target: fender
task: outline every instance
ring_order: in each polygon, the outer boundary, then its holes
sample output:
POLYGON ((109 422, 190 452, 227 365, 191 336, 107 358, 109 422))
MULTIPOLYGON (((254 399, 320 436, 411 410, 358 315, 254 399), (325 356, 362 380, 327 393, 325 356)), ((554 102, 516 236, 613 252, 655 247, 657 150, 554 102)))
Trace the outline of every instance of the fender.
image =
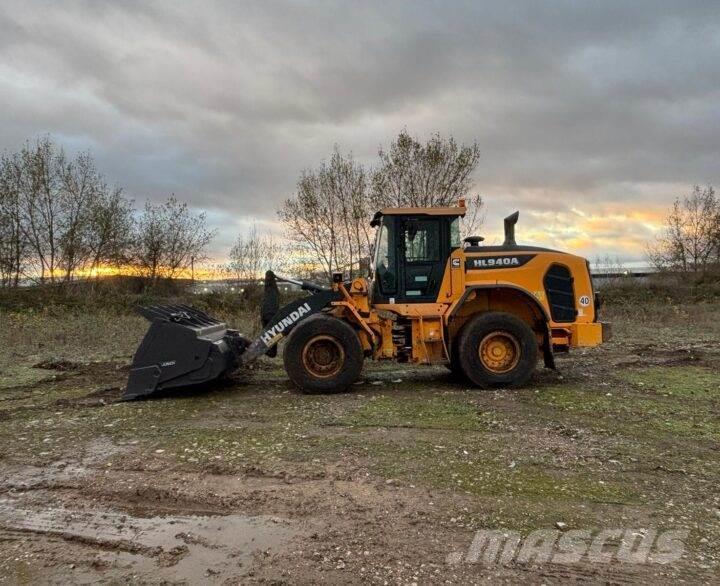
POLYGON ((550 317, 547 311, 534 296, 525 289, 516 285, 496 283, 492 284, 472 285, 467 287, 463 294, 458 300, 447 316, 447 322, 461 308, 472 291, 486 289, 511 289, 519 292, 538 309, 543 316, 546 322, 550 322, 550 317))
MULTIPOLYGON (((492 284, 473 285, 468 286, 462 295, 448 314, 446 320, 448 324, 450 320, 464 304, 471 292, 478 290, 495 289, 510 289, 518 292, 538 310, 543 317, 546 327, 543 337, 543 341, 542 348, 544 363, 547 368, 555 369, 555 363, 552 349, 550 329, 549 325, 550 321, 550 317, 547 311, 535 297, 525 289, 516 285, 496 283, 492 284)), ((451 345, 452 342, 446 330, 446 338, 451 345)))

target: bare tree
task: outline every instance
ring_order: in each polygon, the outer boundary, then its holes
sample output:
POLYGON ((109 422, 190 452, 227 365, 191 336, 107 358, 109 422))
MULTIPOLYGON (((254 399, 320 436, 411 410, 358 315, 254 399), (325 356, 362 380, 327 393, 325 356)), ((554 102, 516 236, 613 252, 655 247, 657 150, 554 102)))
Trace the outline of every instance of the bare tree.
POLYGON ((23 232, 28 243, 34 254, 31 262, 43 283, 47 278, 54 283, 58 267, 59 245, 59 220, 62 201, 60 196, 61 188, 61 174, 58 170, 64 165, 65 154, 58 150, 47 136, 38 140, 33 146, 27 145, 14 157, 15 171, 20 190, 23 232))
POLYGON ((102 217, 100 211, 106 204, 112 207, 105 214, 105 219, 119 225, 114 231, 128 233, 131 205, 121 197, 119 190, 112 197, 103 176, 99 174, 90 153, 80 153, 74 158, 69 157, 46 136, 32 144, 28 143, 16 153, 4 155, 0 163, 0 216, 4 236, 2 246, 3 282, 17 286, 21 275, 53 282, 59 278, 69 282, 77 272, 91 265, 98 265, 101 255, 97 245, 105 239, 107 228, 98 223, 102 217))
POLYGON ((136 224, 132 247, 132 263, 140 274, 155 280, 161 277, 172 278, 189 269, 192 264, 206 260, 205 250, 216 233, 206 228, 206 217, 204 213, 193 214, 185 203, 178 202, 173 196, 159 206, 147 202, 136 224))
POLYGON ((461 222, 461 237, 475 235, 484 223, 485 219, 483 198, 478 194, 468 196, 465 200, 467 212, 461 222))
POLYGON ((15 276, 13 280, 16 285, 21 273, 37 275, 42 283, 47 279, 54 281, 61 265, 61 242, 67 236, 64 232, 69 214, 67 208, 68 200, 64 197, 63 178, 69 166, 64 152, 56 147, 47 136, 32 144, 28 143, 18 152, 4 155, 0 169, 3 197, 3 210, 6 225, 10 224, 14 231, 12 248, 15 258, 13 263, 15 276))
POLYGON ((11 216, 2 212, 2 204, 0 204, 0 286, 7 287, 13 284, 14 279, 19 276, 19 270, 16 269, 17 266, 15 253, 17 240, 11 216))
POLYGON ((328 165, 321 168, 320 177, 323 189, 336 199, 340 222, 341 233, 339 237, 344 263, 339 269, 346 269, 351 275, 360 269, 362 260, 369 257, 372 232, 369 223, 373 213, 368 197, 368 179, 364 167, 354 161, 352 155, 342 156, 336 146, 328 165))
POLYGON ((254 223, 246 234, 239 235, 229 254, 229 262, 226 269, 237 281, 248 281, 260 279, 267 270, 281 271, 286 264, 283 247, 273 239, 272 235, 262 235, 258 233, 257 227, 254 223))
POLYGON ((315 170, 303 172, 298 183, 296 195, 282 203, 277 215, 285 224, 289 238, 295 243, 295 256, 300 272, 306 274, 321 273, 328 277, 337 269, 357 274, 368 258, 373 234, 369 224, 374 212, 385 207, 422 207, 455 206, 460 198, 465 198, 468 212, 462 226, 462 233, 469 234, 483 223, 483 201, 479 195, 470 195, 471 176, 480 158, 479 145, 458 145, 452 137, 446 139, 435 133, 424 145, 403 130, 387 151, 380 149, 378 167, 370 173, 350 155, 342 156, 337 146, 328 162, 324 162, 315 170))
POLYGON ((68 281, 87 269, 98 274, 102 266, 134 266, 137 271, 153 278, 177 276, 189 267, 206 259, 204 252, 214 233, 206 228, 205 214, 193 214, 187 206, 172 198, 159 205, 147 204, 136 221, 133 203, 124 197, 119 187, 111 187, 97 170, 90 153, 83 153, 71 158, 47 136, 0 159, 0 283, 6 286, 17 286, 21 277, 54 282, 59 279, 68 281))
POLYGON ((665 228, 657 241, 648 246, 648 256, 653 265, 662 270, 673 270, 702 275, 720 260, 720 204, 711 185, 701 188, 695 184, 690 194, 676 199, 670 212, 665 221, 665 228))
POLYGON ((286 227, 289 238, 294 241, 298 258, 309 256, 308 264, 318 266, 329 279, 333 271, 344 270, 351 274, 359 269, 362 258, 368 256, 371 237, 369 225, 371 209, 367 195, 368 182, 365 169, 353 160, 352 155, 344 156, 336 148, 329 162, 323 162, 316 171, 304 171, 298 183, 296 195, 282 204, 278 214, 286 227))
POLYGON ((472 175, 480 159, 480 149, 476 142, 469 145, 459 145, 452 136, 445 138, 438 133, 433 134, 424 144, 403 129, 387 151, 381 148, 378 153, 379 163, 372 175, 371 200, 375 208, 390 207, 425 207, 457 205, 460 198, 465 198, 469 209, 464 224, 464 232, 468 233, 479 227, 483 219, 481 211, 483 203, 479 195, 468 195, 472 184, 472 175))
POLYGON ((59 196, 60 202, 57 225, 58 237, 58 266, 63 269, 65 281, 70 281, 76 271, 85 267, 92 257, 90 238, 96 228, 92 222, 92 210, 103 186, 103 180, 97 172, 93 161, 89 153, 80 153, 74 161, 66 161, 61 151, 56 162, 60 185, 59 196))
POLYGON ((294 242, 296 254, 300 256, 310 255, 312 263, 320 266, 327 277, 341 265, 337 227, 338 214, 336 208, 336 201, 321 189, 321 183, 315 173, 305 171, 298 182, 296 197, 284 201, 277 214, 286 226, 288 238, 294 242))
POLYGON ((18 181, 17 168, 12 157, 5 155, 0 160, 0 283, 4 286, 18 286, 21 275, 24 271, 27 251, 27 241, 23 232, 20 187, 18 181))
POLYGON ((121 188, 117 187, 111 188, 103 182, 98 188, 96 195, 91 204, 89 211, 91 228, 88 235, 87 244, 90 253, 89 264, 91 269, 97 276, 101 266, 105 265, 118 269, 130 262, 130 251, 133 239, 134 219, 133 215, 134 211, 132 202, 123 197, 121 188))

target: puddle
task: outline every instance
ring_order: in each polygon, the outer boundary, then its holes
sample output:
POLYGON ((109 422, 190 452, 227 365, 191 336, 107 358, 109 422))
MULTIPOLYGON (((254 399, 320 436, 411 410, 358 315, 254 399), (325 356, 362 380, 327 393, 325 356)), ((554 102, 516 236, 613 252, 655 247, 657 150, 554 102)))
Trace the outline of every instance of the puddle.
POLYGON ((0 492, 15 491, 29 491, 66 485, 75 486, 93 472, 84 466, 61 462, 57 462, 46 466, 26 466, 4 470, 4 474, 0 479, 0 492))
POLYGON ((129 450, 131 446, 115 444, 108 438, 101 436, 86 443, 76 451, 83 456, 79 461, 57 461, 44 466, 30 466, 8 467, 4 469, 4 474, 0 479, 0 492, 16 490, 27 491, 56 486, 68 485, 76 486, 86 478, 97 472, 108 459, 117 454, 123 453, 129 450))
POLYGON ((40 511, 19 506, 19 501, 0 498, 0 528, 4 530, 19 531, 82 544, 97 549, 98 571, 86 567, 78 568, 75 578, 81 581, 120 576, 144 579, 177 581, 182 580, 192 583, 227 580, 245 573, 251 566, 255 552, 276 553, 284 548, 289 541, 298 531, 288 520, 266 516, 250 517, 238 515, 216 516, 161 516, 145 518, 109 511, 85 511, 62 508, 51 508, 40 511))

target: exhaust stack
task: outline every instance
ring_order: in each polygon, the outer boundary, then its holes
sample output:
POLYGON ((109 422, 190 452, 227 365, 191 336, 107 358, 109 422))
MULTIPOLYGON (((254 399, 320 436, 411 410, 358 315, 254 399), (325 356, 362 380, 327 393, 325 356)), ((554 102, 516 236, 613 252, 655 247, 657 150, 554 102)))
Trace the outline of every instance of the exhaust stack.
POLYGON ((518 211, 508 216, 504 219, 504 224, 505 240, 503 246, 509 247, 513 247, 517 246, 515 239, 515 224, 517 223, 519 216, 519 211, 518 211))

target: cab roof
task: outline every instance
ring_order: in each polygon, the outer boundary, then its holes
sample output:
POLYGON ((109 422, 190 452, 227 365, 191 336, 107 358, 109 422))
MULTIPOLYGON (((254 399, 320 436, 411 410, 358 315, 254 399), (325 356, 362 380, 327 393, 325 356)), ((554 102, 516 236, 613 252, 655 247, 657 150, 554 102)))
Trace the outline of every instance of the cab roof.
POLYGON ((454 206, 452 207, 409 207, 387 208, 382 209, 376 212, 371 222, 371 226, 377 226, 383 216, 389 215, 396 216, 420 216, 424 215, 431 216, 452 216, 461 217, 465 216, 467 210, 465 206, 454 206))

